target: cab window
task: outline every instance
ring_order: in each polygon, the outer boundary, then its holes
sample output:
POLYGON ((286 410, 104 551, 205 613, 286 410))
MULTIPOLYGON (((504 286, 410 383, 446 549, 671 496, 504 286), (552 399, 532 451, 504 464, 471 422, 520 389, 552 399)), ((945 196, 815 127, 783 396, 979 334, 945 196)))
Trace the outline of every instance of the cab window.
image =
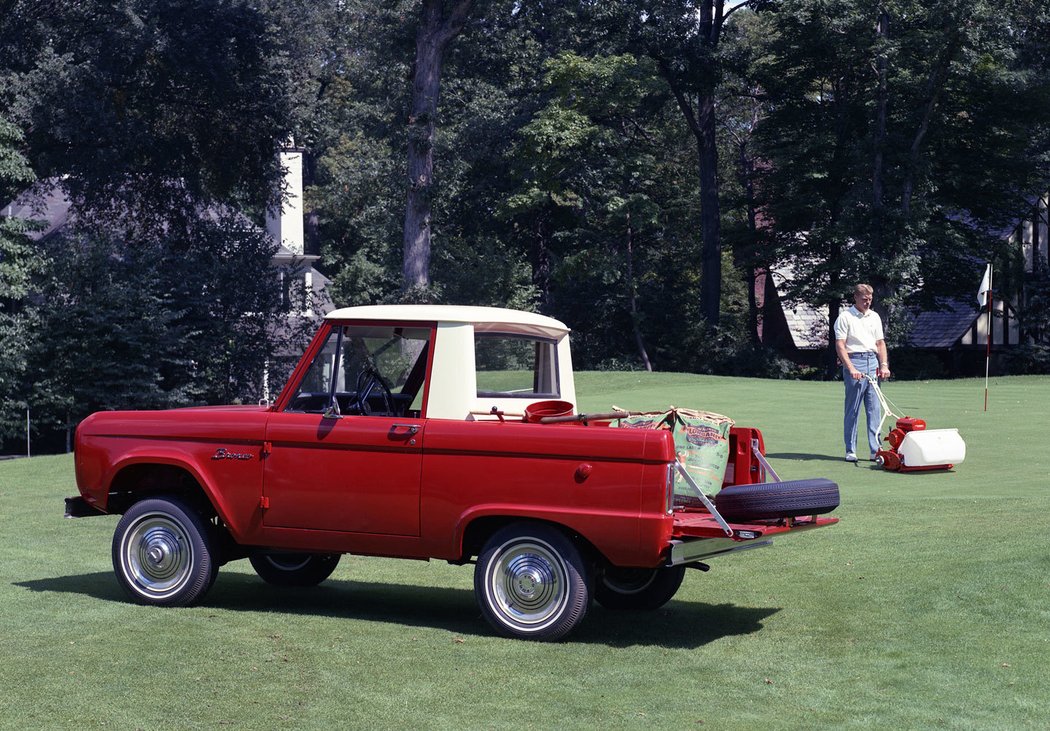
POLYGON ((418 328, 362 325, 334 327, 303 377, 287 411, 341 415, 420 416, 431 334, 429 328, 418 328))
POLYGON ((560 398, 560 387, 558 382, 557 353, 556 342, 551 339, 509 334, 477 333, 475 337, 475 361, 478 397, 540 398, 560 398))

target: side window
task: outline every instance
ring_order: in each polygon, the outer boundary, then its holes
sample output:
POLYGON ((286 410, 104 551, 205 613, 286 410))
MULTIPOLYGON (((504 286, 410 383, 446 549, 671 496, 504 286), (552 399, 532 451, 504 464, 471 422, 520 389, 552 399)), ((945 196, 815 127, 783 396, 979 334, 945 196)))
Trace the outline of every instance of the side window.
POLYGON ((420 416, 430 341, 430 329, 364 325, 334 328, 304 375, 287 411, 325 413, 331 409, 340 415, 420 416))
POLYGON ((481 397, 560 398, 560 388, 557 377, 557 348, 554 340, 519 335, 485 333, 476 333, 475 338, 475 363, 477 378, 477 395, 481 397))

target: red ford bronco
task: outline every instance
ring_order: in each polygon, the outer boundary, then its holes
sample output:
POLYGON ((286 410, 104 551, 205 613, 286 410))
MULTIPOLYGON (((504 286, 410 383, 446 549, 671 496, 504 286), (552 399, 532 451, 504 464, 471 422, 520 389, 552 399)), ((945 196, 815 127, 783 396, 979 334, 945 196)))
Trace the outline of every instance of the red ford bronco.
POLYGON ((503 309, 448 306, 377 306, 340 309, 329 314, 274 404, 94 414, 78 425, 75 444, 76 477, 80 495, 66 500, 67 517, 122 513, 112 543, 112 560, 119 583, 136 603, 179 607, 201 601, 224 563, 247 557, 262 580, 282 586, 312 586, 329 577, 343 553, 476 564, 473 583, 481 611, 498 633, 513 637, 550 640, 563 637, 583 619, 592 598, 612 609, 655 609, 673 598, 687 568, 707 569, 705 559, 771 543, 771 537, 832 524, 838 519, 820 516, 838 506, 838 486, 825 479, 780 482, 763 456, 762 436, 756 428, 727 427, 728 462, 714 496, 699 488, 679 459, 671 430, 612 428, 621 414, 577 414, 567 326, 549 317, 503 309))

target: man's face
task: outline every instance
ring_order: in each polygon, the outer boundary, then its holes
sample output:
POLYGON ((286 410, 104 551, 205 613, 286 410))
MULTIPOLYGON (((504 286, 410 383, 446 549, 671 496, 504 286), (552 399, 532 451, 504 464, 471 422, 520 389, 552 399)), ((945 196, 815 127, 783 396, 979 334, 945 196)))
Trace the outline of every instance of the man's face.
POLYGON ((865 312, 870 308, 872 301, 872 294, 864 292, 855 292, 854 299, 856 308, 861 312, 865 312))

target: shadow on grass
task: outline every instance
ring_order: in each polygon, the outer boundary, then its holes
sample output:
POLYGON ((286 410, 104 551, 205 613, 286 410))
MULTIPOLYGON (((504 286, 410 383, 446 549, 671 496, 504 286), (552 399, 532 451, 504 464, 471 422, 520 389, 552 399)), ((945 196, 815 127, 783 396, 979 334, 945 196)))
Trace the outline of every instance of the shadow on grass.
MULTIPOLYGON (((472 590, 370 582, 330 580, 320 586, 302 589, 273 587, 252 576, 220 573, 220 577, 201 603, 200 609, 239 612, 268 612, 340 618, 439 629, 462 635, 489 636, 495 634, 480 615, 472 590)), ((763 620, 778 612, 778 608, 741 607, 733 605, 673 601, 661 609, 650 612, 630 612, 610 611, 594 603, 583 623, 567 638, 569 643, 603 644, 614 647, 659 646, 670 648, 697 648, 725 637, 750 634, 761 630, 763 620)), ((14 585, 36 592, 53 592, 79 594, 105 601, 130 602, 111 572, 85 574, 19 582, 14 585)))
POLYGON ((805 461, 817 461, 842 462, 844 458, 832 456, 825 454, 801 453, 768 453, 764 456, 768 458, 792 460, 805 461))

